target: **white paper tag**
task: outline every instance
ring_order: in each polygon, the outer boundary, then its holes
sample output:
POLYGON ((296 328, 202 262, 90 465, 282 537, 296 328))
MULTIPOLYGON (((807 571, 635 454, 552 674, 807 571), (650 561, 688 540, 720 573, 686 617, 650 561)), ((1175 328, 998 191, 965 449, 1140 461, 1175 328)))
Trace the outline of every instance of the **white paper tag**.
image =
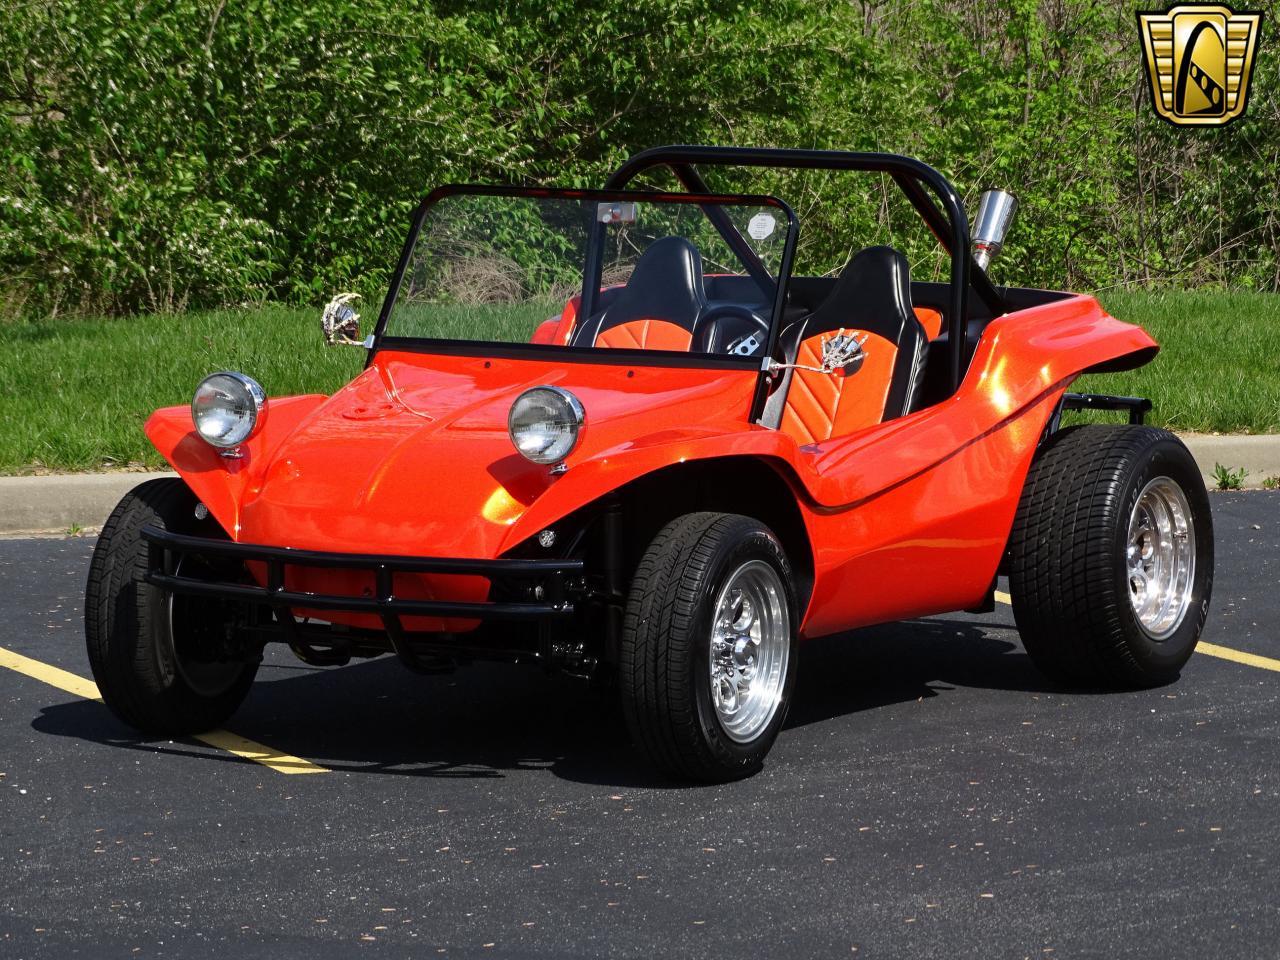
POLYGON ((770 236, 775 229, 776 221, 773 215, 761 212, 752 217, 748 226, 749 236, 756 240, 762 240, 770 236))

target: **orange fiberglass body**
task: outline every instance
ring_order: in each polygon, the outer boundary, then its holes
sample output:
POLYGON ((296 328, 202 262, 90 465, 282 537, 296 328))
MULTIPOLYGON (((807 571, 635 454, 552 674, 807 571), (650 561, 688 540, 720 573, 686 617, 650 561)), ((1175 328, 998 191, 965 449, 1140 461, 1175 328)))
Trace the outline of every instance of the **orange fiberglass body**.
MULTIPOLYGON (((1156 344, 1142 329, 1110 318, 1092 297, 1073 296, 998 317, 986 327, 959 391, 943 401, 903 417, 818 443, 800 443, 789 433, 748 422, 755 372, 379 351, 363 373, 335 395, 273 399, 265 427, 230 460, 195 435, 188 406, 159 409, 147 423, 147 435, 235 541, 300 549, 414 557, 426 552, 459 558, 494 559, 632 481, 680 463, 749 458, 776 472, 795 496, 811 551, 812 589, 800 628, 807 637, 872 623, 972 607, 982 602, 996 575, 1030 459, 1068 385, 1083 372, 1125 358, 1149 356, 1156 344), (584 437, 559 477, 516 454, 507 435, 507 411, 520 392, 545 383, 573 390, 589 413, 584 437)), ((421 578, 405 595, 430 596, 443 590, 480 600, 486 588, 481 577, 421 578)), ((300 569, 291 587, 329 594, 358 588, 358 577, 333 571, 300 569)), ((373 625, 371 615, 348 615, 353 624, 373 625)))
POLYGON ((198 500, 199 533, 147 528, 149 584, 237 609, 218 612, 249 645, 220 655, 253 658, 252 644, 281 638, 307 662, 329 664, 391 651, 414 670, 477 657, 534 661, 584 675, 622 663, 624 615, 642 557, 676 519, 701 514, 747 518, 775 537, 794 581, 794 634, 812 638, 874 623, 981 607, 991 600, 1029 468, 1066 408, 1120 409, 1140 422, 1146 401, 1067 393, 1077 376, 1145 364, 1158 348, 1142 329, 1109 317, 1091 296, 992 285, 972 251, 963 208, 951 184, 923 163, 894 155, 672 146, 634 156, 601 191, 462 186, 437 189, 417 209, 375 330, 362 342, 346 295, 325 309, 325 333, 369 349, 365 370, 335 394, 254 399, 258 384, 238 373, 211 376, 192 406, 161 408, 147 422, 146 433, 198 500), (710 193, 697 168, 716 165, 821 168, 886 174, 896 182, 951 260, 949 283, 911 281, 906 257, 890 246, 867 247, 836 272, 803 277, 793 271, 799 223, 780 198, 710 193), (457 281, 477 255, 523 273, 512 291, 459 303, 457 281), (668 168, 687 192, 659 193, 624 189, 650 168, 668 168), (240 390, 257 412, 243 435, 225 443, 219 433, 239 415, 224 390, 240 390))

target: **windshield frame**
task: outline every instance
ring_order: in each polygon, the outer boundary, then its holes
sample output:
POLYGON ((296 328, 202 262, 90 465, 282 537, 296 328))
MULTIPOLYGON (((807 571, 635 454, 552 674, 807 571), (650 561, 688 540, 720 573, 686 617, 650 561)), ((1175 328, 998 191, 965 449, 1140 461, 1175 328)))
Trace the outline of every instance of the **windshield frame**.
MULTIPOLYGON (((798 221, 792 208, 778 197, 754 194, 689 193, 618 189, 590 189, 469 184, 449 184, 438 187, 423 198, 412 214, 410 228, 371 337, 366 368, 379 350, 387 350, 469 356, 497 356, 617 365, 755 369, 762 372, 770 355, 742 356, 648 349, 580 347, 567 345, 420 337, 399 337, 385 333, 423 225, 431 208, 447 196, 472 195, 543 199, 669 203, 717 209, 726 205, 768 206, 785 214, 787 230, 779 265, 770 318, 770 347, 777 340, 783 315, 798 235, 798 221)), ((583 269, 585 294, 594 274, 598 278, 604 231, 591 229, 583 269)), ((724 237, 724 227, 704 209, 703 213, 724 237)), ((582 302, 590 305, 590 294, 582 302)), ((751 268, 744 260, 744 271, 751 268)), ((725 236, 732 249, 733 241, 725 236)))

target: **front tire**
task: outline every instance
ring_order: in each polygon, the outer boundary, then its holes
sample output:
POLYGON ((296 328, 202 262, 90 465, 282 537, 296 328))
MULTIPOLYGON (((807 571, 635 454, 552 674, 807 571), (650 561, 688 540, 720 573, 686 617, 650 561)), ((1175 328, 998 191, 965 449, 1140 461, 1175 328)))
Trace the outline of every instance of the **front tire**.
POLYGON ((676 518, 657 535, 642 558, 631 587, 624 624, 620 676, 622 703, 631 738, 654 765, 674 778, 723 783, 758 771, 784 723, 795 679, 797 610, 790 565, 776 537, 758 521, 737 514, 695 513, 676 518))
POLYGON ((92 672, 105 704, 121 721, 146 734, 177 736, 215 729, 238 708, 257 673, 258 662, 215 661, 197 656, 200 635, 221 628, 216 607, 184 606, 144 580, 148 561, 147 545, 139 533, 147 525, 178 532, 214 535, 221 532, 211 520, 195 520, 196 497, 180 479, 163 478, 143 483, 126 494, 104 525, 91 561, 85 600, 85 635, 92 672))
POLYGON ((1194 651, 1207 616, 1213 581, 1213 530, 1208 496, 1198 465, 1180 440, 1166 431, 1148 427, 1089 425, 1065 429, 1051 438, 1032 463, 1014 524, 1009 547, 1009 581, 1015 619, 1028 655, 1041 671, 1059 682, 1112 687, 1150 687, 1173 681, 1194 651))

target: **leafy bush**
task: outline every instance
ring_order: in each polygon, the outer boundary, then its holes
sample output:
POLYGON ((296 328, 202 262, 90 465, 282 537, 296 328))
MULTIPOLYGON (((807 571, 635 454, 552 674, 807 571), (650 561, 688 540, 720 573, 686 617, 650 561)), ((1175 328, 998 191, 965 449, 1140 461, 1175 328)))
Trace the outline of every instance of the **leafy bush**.
MULTIPOLYGON (((1156 281, 1280 288, 1280 84, 1276 84, 1276 32, 1264 26, 1248 117, 1222 130, 1173 129, 1151 113, 1131 8, 1082 0, 915 0, 790 0, 754 5, 726 0, 545 0, 333 0, 48 0, 0 9, 0 257, 0 293, 11 314, 164 310, 275 299, 314 303, 339 286, 376 294, 395 258, 414 199, 434 183, 472 179, 591 186, 638 147, 682 141, 892 150, 917 155, 948 173, 970 201, 991 184, 1012 187, 1023 200, 1022 218, 1000 270, 1029 284, 1099 287, 1156 281)), ((712 185, 777 190, 802 214, 802 263, 829 270, 855 248, 914 223, 914 214, 888 196, 879 178, 721 172, 712 185)), ((938 270, 930 239, 917 232, 901 242, 921 271, 938 270)), ((1269 0, 1263 24, 1276 24, 1277 3, 1269 0)))

